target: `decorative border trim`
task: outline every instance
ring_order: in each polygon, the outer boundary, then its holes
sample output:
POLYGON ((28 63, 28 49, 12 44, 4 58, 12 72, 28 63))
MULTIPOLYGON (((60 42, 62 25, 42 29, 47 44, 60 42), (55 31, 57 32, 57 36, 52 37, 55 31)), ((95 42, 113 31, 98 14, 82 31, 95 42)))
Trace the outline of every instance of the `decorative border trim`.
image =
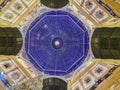
POLYGON ((4 0, 0 5, 0 9, 2 9, 8 2, 8 0, 4 0))

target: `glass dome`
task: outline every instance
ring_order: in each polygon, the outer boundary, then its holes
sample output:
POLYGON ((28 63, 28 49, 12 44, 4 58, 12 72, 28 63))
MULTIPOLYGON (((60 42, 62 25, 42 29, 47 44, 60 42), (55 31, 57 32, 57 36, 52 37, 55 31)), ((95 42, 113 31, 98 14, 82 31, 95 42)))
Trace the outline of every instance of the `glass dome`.
POLYGON ((45 13, 39 17, 32 23, 27 32, 26 37, 26 51, 28 56, 30 60, 39 70, 51 75, 60 75, 67 74, 71 72, 77 68, 85 59, 87 55, 89 47, 89 40, 88 33, 85 27, 81 21, 71 14, 67 12, 61 11, 53 11, 45 13))

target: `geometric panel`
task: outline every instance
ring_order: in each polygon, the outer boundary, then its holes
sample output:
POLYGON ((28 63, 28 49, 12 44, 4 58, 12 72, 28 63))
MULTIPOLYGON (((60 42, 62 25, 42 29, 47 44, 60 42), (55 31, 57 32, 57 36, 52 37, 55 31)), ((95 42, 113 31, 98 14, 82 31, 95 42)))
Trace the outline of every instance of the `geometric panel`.
POLYGON ((12 60, 5 60, 1 62, 0 61, 0 66, 3 70, 3 71, 7 73, 8 72, 16 68, 16 66, 14 65, 15 64, 10 61, 12 60))
POLYGON ((108 69, 107 67, 101 64, 96 64, 98 65, 93 66, 92 70, 91 68, 93 74, 94 74, 95 77, 99 78, 106 74, 108 69))
POLYGON ((24 77, 20 70, 18 69, 17 69, 9 73, 8 74, 8 75, 11 79, 12 81, 13 79, 14 83, 18 83, 20 80, 24 78, 24 77))
POLYGON ((93 15, 95 18, 95 20, 96 18, 98 22, 99 20, 99 22, 104 20, 108 18, 108 14, 100 8, 99 7, 94 11, 93 15))
POLYGON ((14 22, 17 16, 15 13, 8 9, 9 10, 7 10, 0 16, 1 18, 2 19, 12 23, 14 22))
POLYGON ((85 89, 86 87, 86 90, 88 90, 88 88, 90 88, 95 84, 95 80, 96 80, 94 76, 89 73, 86 73, 81 79, 82 83, 85 89))
POLYGON ((86 12, 90 12, 89 13, 93 11, 96 7, 97 6, 95 2, 92 0, 85 0, 83 4, 83 8, 86 10, 88 11, 86 12))
POLYGON ((22 0, 18 0, 14 1, 10 7, 10 8, 19 14, 23 12, 26 8, 25 5, 20 1, 22 0))

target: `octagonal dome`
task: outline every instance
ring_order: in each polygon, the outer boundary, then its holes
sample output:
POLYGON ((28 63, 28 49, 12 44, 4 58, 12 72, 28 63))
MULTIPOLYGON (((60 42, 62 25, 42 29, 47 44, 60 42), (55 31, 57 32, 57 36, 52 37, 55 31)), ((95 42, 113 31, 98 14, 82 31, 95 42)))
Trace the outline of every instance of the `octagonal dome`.
POLYGON ((69 73, 76 69, 85 59, 87 55, 89 47, 89 40, 88 33, 85 27, 81 21, 71 14, 67 12, 61 11, 53 11, 45 13, 39 17, 32 23, 27 32, 26 37, 26 42, 25 44, 26 48, 26 52, 30 60, 33 64, 38 69, 43 72, 52 75, 64 75, 69 73))

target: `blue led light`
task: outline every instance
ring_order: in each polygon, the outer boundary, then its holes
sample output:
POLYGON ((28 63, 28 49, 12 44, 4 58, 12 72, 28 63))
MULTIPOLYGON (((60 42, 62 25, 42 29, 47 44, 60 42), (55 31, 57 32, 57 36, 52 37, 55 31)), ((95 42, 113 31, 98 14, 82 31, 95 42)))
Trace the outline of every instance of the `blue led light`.
POLYGON ((37 18, 30 26, 26 35, 26 44, 25 42, 26 50, 27 54, 30 60, 33 64, 37 68, 45 73, 53 75, 64 75, 69 73, 76 69, 85 59, 87 55, 89 47, 89 40, 87 31, 83 23, 74 16, 66 12, 62 11, 52 11, 44 14, 37 18))

